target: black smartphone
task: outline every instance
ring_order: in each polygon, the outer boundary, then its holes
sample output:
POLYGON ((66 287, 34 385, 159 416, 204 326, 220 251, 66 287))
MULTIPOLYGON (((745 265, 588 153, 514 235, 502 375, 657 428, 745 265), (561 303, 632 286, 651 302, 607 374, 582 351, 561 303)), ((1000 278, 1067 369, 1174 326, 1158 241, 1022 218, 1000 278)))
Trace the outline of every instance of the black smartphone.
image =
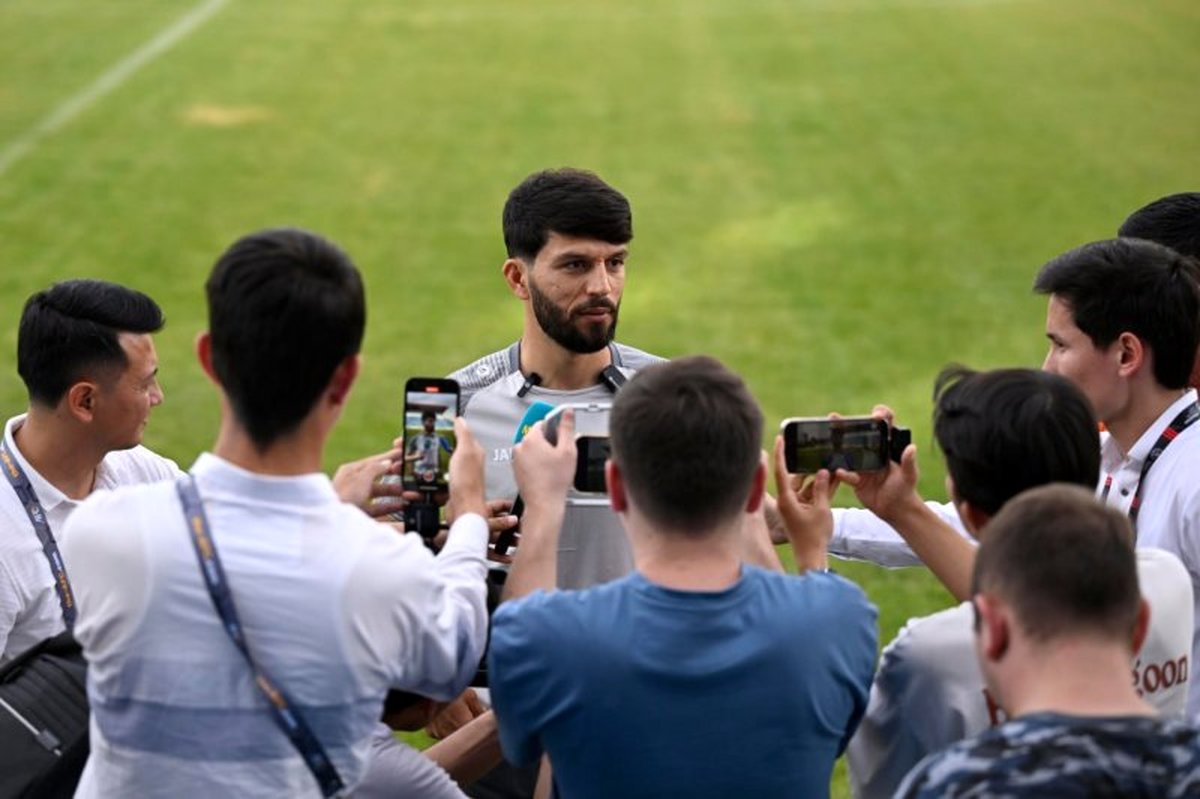
POLYGON ((611 403, 570 403, 558 407, 546 416, 545 434, 549 443, 556 444, 558 427, 562 412, 569 408, 574 410, 577 458, 573 486, 578 493, 607 494, 605 466, 610 454, 610 443, 608 435, 608 419, 611 408, 611 403))
POLYGON ((885 420, 868 417, 848 417, 839 419, 819 418, 791 418, 783 421, 782 430, 784 438, 786 466, 789 473, 814 473, 822 469, 835 470, 839 468, 859 472, 886 469, 890 457, 889 428, 885 420))
POLYGON ((449 461, 456 444, 454 420, 459 414, 460 387, 456 381, 447 379, 414 377, 405 383, 402 481, 405 489, 431 491, 446 491, 449 461))

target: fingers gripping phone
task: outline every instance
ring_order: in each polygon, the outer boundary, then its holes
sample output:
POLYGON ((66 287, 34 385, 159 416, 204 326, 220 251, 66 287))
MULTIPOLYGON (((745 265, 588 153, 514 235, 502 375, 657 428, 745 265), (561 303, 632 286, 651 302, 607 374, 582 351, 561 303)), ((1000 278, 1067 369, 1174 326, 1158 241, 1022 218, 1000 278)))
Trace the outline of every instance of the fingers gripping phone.
POLYGON ((456 444, 453 419, 458 416, 460 390, 457 381, 447 379, 414 377, 405 383, 403 462, 402 479, 405 489, 433 492, 445 491, 448 487, 447 477, 450 459, 456 444))
POLYGON ((573 403, 560 406, 545 417, 545 434, 550 444, 556 444, 559 424, 564 411, 571 408, 574 412, 576 448, 577 452, 575 474, 573 484, 575 491, 586 494, 606 494, 605 465, 610 455, 609 426, 610 403, 573 403))
POLYGON ((785 419, 781 426, 784 439, 786 467, 789 473, 814 473, 822 469, 833 471, 837 469, 860 472, 881 470, 887 467, 889 460, 899 461, 903 451, 911 441, 911 432, 905 428, 891 428, 885 420, 872 417, 849 417, 837 419, 808 417, 785 419))

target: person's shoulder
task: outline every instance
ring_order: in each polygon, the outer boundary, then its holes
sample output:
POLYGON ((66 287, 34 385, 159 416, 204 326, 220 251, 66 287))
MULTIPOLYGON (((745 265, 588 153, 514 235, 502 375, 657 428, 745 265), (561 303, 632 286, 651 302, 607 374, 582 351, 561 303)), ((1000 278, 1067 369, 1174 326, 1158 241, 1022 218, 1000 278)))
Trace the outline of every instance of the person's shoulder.
POLYGON ((861 587, 855 583, 831 571, 810 570, 799 576, 772 571, 753 566, 744 566, 744 574, 773 593, 778 592, 794 601, 818 607, 828 607, 832 613, 842 612, 848 607, 875 616, 876 610, 861 587))
POLYGON ((450 374, 448 378, 457 381, 460 389, 460 407, 464 408, 473 395, 488 388, 520 370, 516 360, 515 343, 483 356, 450 374))
POLYGON ((953 607, 927 616, 910 619, 883 651, 881 661, 881 670, 902 666, 912 670, 930 671, 945 675, 950 675, 959 672, 963 655, 973 664, 975 655, 972 646, 972 615, 970 603, 965 602, 953 607))
POLYGON ((634 372, 657 363, 665 362, 665 358, 661 357, 622 343, 614 342, 613 346, 615 365, 624 370, 634 372))
POLYGON ((170 480, 182 474, 176 462, 160 455, 141 444, 132 448, 109 452, 102 461, 106 487, 113 487, 170 480))

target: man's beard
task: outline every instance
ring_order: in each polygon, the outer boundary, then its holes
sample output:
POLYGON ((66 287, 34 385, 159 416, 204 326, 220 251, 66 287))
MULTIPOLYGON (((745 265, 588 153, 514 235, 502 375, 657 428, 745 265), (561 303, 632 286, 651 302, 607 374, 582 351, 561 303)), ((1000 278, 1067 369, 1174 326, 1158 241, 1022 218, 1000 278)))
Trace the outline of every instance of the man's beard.
POLYGON ((573 323, 572 314, 561 310, 530 280, 528 284, 534 313, 540 327, 550 338, 569 351, 580 354, 590 354, 598 351, 609 345, 615 336, 619 306, 606 299, 599 299, 579 308, 575 315, 597 308, 603 308, 611 311, 611 323, 595 322, 585 323, 582 329, 573 323))

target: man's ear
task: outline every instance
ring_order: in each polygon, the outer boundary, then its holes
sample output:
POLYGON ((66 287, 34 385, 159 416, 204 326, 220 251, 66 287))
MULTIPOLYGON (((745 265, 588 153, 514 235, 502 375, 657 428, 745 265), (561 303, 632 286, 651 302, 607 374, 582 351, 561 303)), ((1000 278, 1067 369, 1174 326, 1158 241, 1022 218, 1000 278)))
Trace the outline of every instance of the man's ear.
POLYGON ((612 509, 617 513, 622 513, 628 511, 628 500, 622 476, 618 465, 610 458, 605 465, 605 471, 606 485, 612 509))
POLYGON ((1145 642, 1148 633, 1152 610, 1148 602, 1147 602, 1144 597, 1139 600, 1139 607, 1132 634, 1132 644, 1134 656, 1140 653, 1141 649, 1145 642))
POLYGON ((98 383, 88 380, 81 380, 69 386, 63 401, 68 414, 80 422, 88 423, 92 421, 99 391, 98 383))
POLYGON ((980 640, 979 650, 988 661, 1000 661, 1009 649, 1011 631, 1008 613, 1003 603, 985 594, 976 594, 972 599, 977 617, 977 634, 980 640))
POLYGON ((1119 375, 1123 377, 1130 377, 1147 364, 1149 351, 1138 336, 1130 332, 1122 332, 1114 343, 1118 360, 1119 375))
POLYGON ((346 402, 351 388, 359 372, 361 363, 361 356, 357 353, 344 359, 338 366, 331 377, 329 387, 329 394, 331 402, 335 405, 342 405, 346 402))
POLYGON ((767 477, 767 470, 765 460, 765 452, 760 460, 753 477, 750 491, 745 508, 745 512, 751 514, 757 513, 763 503, 767 477))
POLYGON ((220 382, 215 373, 212 360, 212 349, 211 334, 207 331, 203 331, 197 334, 195 341, 195 348, 198 361, 207 377, 215 384, 220 385, 220 382))
POLYGON ((955 503, 959 516, 967 530, 975 539, 980 540, 980 531, 984 529, 990 520, 991 516, 964 499, 958 499, 955 503))
POLYGON ((527 279, 527 273, 529 266, 522 260, 518 258, 508 258, 502 266, 502 272, 510 290, 514 295, 523 300, 529 300, 529 293, 527 279))

